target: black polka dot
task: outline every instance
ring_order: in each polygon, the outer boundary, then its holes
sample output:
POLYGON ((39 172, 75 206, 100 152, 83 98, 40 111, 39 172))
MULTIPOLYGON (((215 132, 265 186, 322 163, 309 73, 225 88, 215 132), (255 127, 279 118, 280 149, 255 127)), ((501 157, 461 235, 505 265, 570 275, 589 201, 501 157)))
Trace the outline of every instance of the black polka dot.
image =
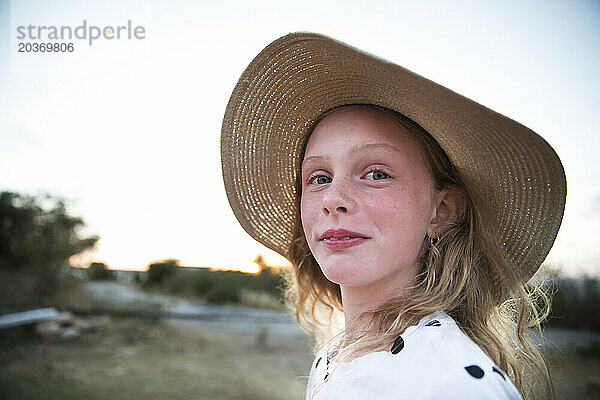
POLYGON ((324 381, 325 380, 328 378, 329 374, 328 372, 327 372, 324 377, 324 381))
POLYGON ((502 372, 494 366, 493 365, 492 371, 498 373, 502 378, 502 379, 506 381, 506 378, 502 372))
POLYGON ((316 362, 314 368, 317 368, 322 358, 321 356, 316 362))
POLYGON ((404 345, 404 341, 402 337, 401 336, 397 336, 399 337, 394 341, 393 345, 390 350, 392 354, 396 354, 400 352, 403 349, 404 345))
POLYGON ((484 376, 484 372, 479 366, 475 365, 470 365, 472 366, 466 366, 465 368, 468 373, 473 377, 479 379, 480 379, 484 376))
POLYGON ((429 322, 424 326, 433 326, 437 327, 441 326, 440 322, 437 320, 433 320, 429 322))

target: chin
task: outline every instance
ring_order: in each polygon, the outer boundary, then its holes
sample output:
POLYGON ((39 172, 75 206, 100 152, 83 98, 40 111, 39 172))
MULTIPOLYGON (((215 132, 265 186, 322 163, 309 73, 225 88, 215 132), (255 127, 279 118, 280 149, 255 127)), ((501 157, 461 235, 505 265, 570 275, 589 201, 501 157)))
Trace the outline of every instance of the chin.
POLYGON ((357 265, 357 263, 345 263, 337 262, 331 263, 319 264, 324 275, 328 280, 334 283, 345 286, 357 286, 366 279, 365 273, 365 269, 363 265, 357 265))

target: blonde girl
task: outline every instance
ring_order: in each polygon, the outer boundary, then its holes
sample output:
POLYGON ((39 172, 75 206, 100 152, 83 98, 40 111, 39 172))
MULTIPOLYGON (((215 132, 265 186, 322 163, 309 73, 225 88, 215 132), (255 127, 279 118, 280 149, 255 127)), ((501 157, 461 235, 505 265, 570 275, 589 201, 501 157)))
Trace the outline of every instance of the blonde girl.
POLYGON ((297 32, 280 38, 261 51, 241 76, 227 107, 222 132, 223 177, 229 201, 239 222, 253 238, 288 258, 293 266, 292 294, 299 323, 317 337, 319 344, 311 370, 306 395, 307 399, 516 399, 531 397, 531 382, 544 382, 548 398, 554 395, 545 361, 529 336, 532 328, 537 329, 548 307, 538 310, 524 285, 543 262, 556 236, 564 209, 566 182, 562 165, 552 148, 533 131, 464 97, 403 68, 321 35, 297 32), (344 328, 331 338, 334 315, 343 312, 344 328))

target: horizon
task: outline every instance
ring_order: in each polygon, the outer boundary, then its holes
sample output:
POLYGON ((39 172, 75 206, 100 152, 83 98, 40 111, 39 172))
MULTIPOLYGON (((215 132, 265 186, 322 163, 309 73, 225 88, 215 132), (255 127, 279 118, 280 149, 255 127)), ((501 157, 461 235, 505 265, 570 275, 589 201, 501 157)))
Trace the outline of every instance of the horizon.
MULTIPOLYGON (((256 261, 253 261, 242 267, 228 266, 204 265, 182 265, 178 263, 175 267, 186 269, 202 269, 214 271, 228 271, 239 272, 257 276, 263 269, 277 270, 286 269, 292 266, 290 264, 286 265, 276 264, 260 263, 256 261)), ((167 258, 169 259, 155 260, 147 263, 145 267, 141 268, 116 268, 107 264, 102 262, 94 261, 87 265, 74 265, 74 263, 68 262, 70 268, 84 270, 90 267, 94 263, 99 263, 104 265, 109 271, 138 272, 147 272, 152 264, 157 264, 168 261, 174 261, 179 262, 179 260, 175 258, 167 258)), ((263 255, 258 254, 255 259, 263 255)))

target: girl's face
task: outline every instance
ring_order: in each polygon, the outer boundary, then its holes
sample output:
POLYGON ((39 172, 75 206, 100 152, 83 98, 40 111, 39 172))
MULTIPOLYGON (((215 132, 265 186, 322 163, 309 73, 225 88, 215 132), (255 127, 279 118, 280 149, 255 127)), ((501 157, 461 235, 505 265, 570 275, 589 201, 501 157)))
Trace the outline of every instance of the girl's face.
POLYGON ((412 136, 385 113, 363 106, 349 106, 332 113, 319 123, 308 141, 302 168, 301 221, 309 247, 325 276, 332 282, 348 287, 397 290, 411 283, 420 269, 419 253, 424 239, 435 217, 439 194, 435 188, 419 147, 412 136))

